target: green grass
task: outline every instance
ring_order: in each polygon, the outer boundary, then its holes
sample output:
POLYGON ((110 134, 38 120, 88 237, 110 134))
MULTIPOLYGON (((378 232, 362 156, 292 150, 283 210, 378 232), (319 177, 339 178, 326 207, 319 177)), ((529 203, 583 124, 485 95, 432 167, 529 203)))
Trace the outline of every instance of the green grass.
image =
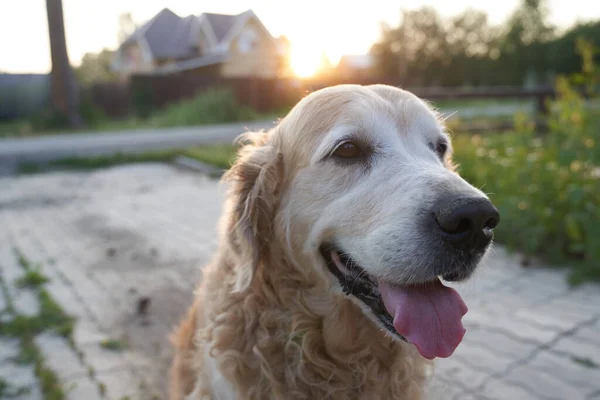
POLYGON ((10 297, 6 282, 4 280, 2 276, 0 274, 0 296, 4 296, 5 301, 6 305, 5 312, 12 313, 10 314, 14 313, 14 305, 11 297, 10 297))
POLYGON ((231 91, 225 88, 219 88, 203 92, 192 98, 172 104, 165 108, 157 110, 149 110, 147 118, 133 116, 123 119, 111 119, 103 116, 101 112, 89 104, 83 104, 82 107, 89 112, 83 114, 84 120, 89 113, 85 126, 76 130, 68 128, 65 124, 65 120, 49 112, 43 112, 33 116, 28 120, 0 122, 0 137, 8 137, 15 136, 20 137, 59 133, 117 132, 121 131, 125 132, 131 130, 228 123, 268 119, 274 120, 287 114, 287 109, 276 110, 266 113, 258 113, 251 108, 238 103, 231 91))
POLYGON ((34 366, 35 373, 39 380, 42 394, 45 400, 62 400, 66 398, 64 389, 58 377, 46 364, 42 354, 35 344, 33 342, 24 339, 22 343, 22 351, 25 351, 29 356, 34 366))
POLYGON ((533 102, 532 100, 514 99, 445 99, 443 100, 433 100, 429 101, 437 108, 459 109, 475 109, 499 106, 514 106, 523 109, 531 109, 533 102))
POLYGON ((548 120, 549 131, 543 134, 535 133, 532 122, 523 116, 516 123, 515 132, 495 135, 474 135, 458 134, 454 136, 455 161, 460 164, 459 172, 465 179, 486 192, 500 211, 501 221, 495 232, 497 241, 525 254, 540 256, 550 264, 570 266, 570 283, 580 283, 584 281, 600 281, 600 192, 600 145, 600 111, 585 108, 583 100, 567 86, 561 88, 561 93, 548 120))
POLYGON ((25 270, 25 274, 20 278, 16 281, 16 285, 21 288, 25 287, 34 288, 42 285, 48 282, 48 278, 44 276, 41 270, 41 265, 32 265, 30 261, 19 251, 15 249, 19 265, 25 270))
POLYGON ((125 340, 113 339, 106 339, 102 341, 101 340, 100 346, 105 349, 113 351, 119 352, 127 348, 128 346, 127 342, 125 340))
POLYGON ((36 266, 36 267, 28 269, 23 276, 16 281, 16 285, 21 288, 26 287, 32 288, 40 286, 48 282, 48 278, 43 275, 41 271, 41 266, 36 266))
POLYGON ((20 387, 15 387, 9 382, 4 379, 5 378, 0 377, 0 399, 24 398, 22 397, 30 393, 30 388, 20 387))
MULTIPOLYGON (((43 275, 39 266, 35 266, 16 248, 15 254, 21 267, 23 268, 25 273, 23 277, 17 281, 18 285, 31 288, 37 292, 40 308, 38 315, 32 316, 16 315, 11 321, 0 324, 0 336, 14 337, 20 339, 20 351, 17 357, 12 361, 19 364, 33 364, 35 373, 39 380, 42 392, 45 400, 64 400, 65 392, 56 374, 47 367, 43 355, 35 344, 34 340, 37 335, 46 331, 52 331, 66 338, 70 341, 75 320, 64 312, 64 311, 53 299, 48 292, 40 288, 42 284, 48 282, 48 278, 43 275)), ((11 398, 6 395, 7 387, 0 382, 0 398, 11 398)), ((1 289, 7 294, 4 284, 1 289)), ((14 313, 12 306, 10 313, 14 313)))
POLYGON ((33 338, 38 334, 47 330, 51 330, 68 339, 72 333, 74 325, 74 319, 67 315, 45 290, 39 290, 38 295, 40 303, 40 313, 35 316, 29 316, 17 315, 11 322, 0 324, 0 335, 21 338, 33 338))
POLYGON ((236 148, 231 145, 215 145, 213 146, 194 147, 184 150, 182 154, 186 156, 222 169, 229 169, 235 159, 236 153, 236 148))
POLYGON ((90 157, 72 157, 55 160, 44 167, 37 164, 25 163, 20 165, 19 172, 23 174, 37 173, 42 172, 46 169, 77 170, 90 170, 110 167, 118 165, 133 163, 160 162, 171 162, 179 156, 186 156, 191 158, 214 166, 220 169, 228 169, 235 157, 235 147, 228 145, 210 145, 171 150, 155 151, 151 151, 139 153, 119 153, 114 155, 90 157))

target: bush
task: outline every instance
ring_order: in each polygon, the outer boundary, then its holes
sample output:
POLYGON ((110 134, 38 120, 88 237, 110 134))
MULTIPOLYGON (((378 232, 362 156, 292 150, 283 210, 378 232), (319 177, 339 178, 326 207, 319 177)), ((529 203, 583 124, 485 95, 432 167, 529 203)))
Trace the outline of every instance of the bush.
MULTIPOLYGON (((549 261, 572 264, 571 282, 576 283, 586 280, 600 280, 600 146, 600 111, 586 106, 584 100, 572 87, 569 79, 561 78, 557 81, 558 99, 552 104, 548 133, 541 135, 534 134, 533 124, 519 116, 515 133, 488 137, 460 135, 454 139, 455 159, 460 165, 459 171, 463 177, 489 194, 501 215, 501 222, 496 231, 497 240, 511 248, 533 255, 540 255, 549 261)), ((598 72, 587 65, 583 75, 587 83, 594 83, 598 72)), ((581 82, 581 73, 574 81, 581 82)))
POLYGON ((201 93, 189 100, 185 100, 169 106, 165 109, 154 114, 150 120, 151 125, 158 127, 187 126, 192 125, 211 124, 251 120, 257 118, 257 113, 249 107, 240 105, 237 101, 232 91, 227 89, 213 89, 201 93))

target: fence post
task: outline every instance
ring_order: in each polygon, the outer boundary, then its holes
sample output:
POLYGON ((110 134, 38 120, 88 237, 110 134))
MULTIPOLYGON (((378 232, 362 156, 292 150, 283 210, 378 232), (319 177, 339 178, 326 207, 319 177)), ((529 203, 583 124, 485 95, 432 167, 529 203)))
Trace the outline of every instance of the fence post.
POLYGON ((548 132, 548 125, 546 121, 546 117, 548 116, 549 112, 548 104, 548 100, 551 96, 546 93, 541 93, 536 96, 535 113, 535 129, 536 133, 540 134, 548 132))
POLYGON ((542 93, 537 96, 536 97, 536 114, 542 115, 546 116, 547 115, 549 111, 548 107, 547 102, 549 96, 544 93, 542 93))

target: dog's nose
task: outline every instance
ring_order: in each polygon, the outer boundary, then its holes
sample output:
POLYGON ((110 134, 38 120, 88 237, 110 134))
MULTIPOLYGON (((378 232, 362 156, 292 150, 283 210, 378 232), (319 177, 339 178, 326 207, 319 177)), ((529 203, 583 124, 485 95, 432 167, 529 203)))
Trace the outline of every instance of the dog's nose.
POLYGON ((492 231, 499 223, 499 212, 487 198, 468 198, 440 199, 434 207, 434 215, 439 229, 453 246, 465 249, 482 249, 490 243, 493 235, 492 231))

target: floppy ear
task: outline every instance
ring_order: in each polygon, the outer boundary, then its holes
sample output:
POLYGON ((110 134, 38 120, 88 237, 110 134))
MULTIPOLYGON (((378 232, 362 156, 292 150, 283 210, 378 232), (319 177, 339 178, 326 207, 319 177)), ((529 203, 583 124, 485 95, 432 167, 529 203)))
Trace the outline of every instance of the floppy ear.
POLYGON ((231 168, 224 176, 224 180, 232 183, 230 194, 230 213, 229 226, 226 227, 228 240, 241 264, 236 266, 237 270, 235 290, 242 291, 248 288, 259 266, 268 256, 270 242, 273 236, 273 225, 276 211, 279 201, 279 190, 282 166, 282 156, 273 139, 273 131, 267 132, 250 132, 239 137, 244 146, 239 150, 237 159, 231 168))

